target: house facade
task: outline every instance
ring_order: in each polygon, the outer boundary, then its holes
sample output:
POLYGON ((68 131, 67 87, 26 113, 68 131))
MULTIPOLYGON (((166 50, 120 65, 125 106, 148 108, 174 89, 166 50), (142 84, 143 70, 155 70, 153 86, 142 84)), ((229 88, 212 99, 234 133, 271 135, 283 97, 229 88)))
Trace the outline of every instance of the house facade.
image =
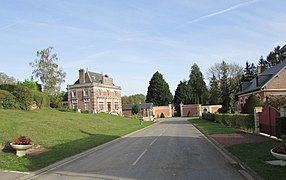
POLYGON ((248 82, 242 82, 240 86, 240 92, 237 93, 238 97, 238 101, 236 105, 236 111, 241 112, 243 107, 246 102, 246 101, 251 94, 255 94, 261 101, 265 102, 272 96, 286 96, 286 59, 278 64, 262 72, 261 71, 261 67, 258 67, 258 73, 256 77, 250 81, 248 82))
POLYGON ((72 85, 67 85, 68 107, 71 109, 75 109, 79 111, 86 111, 86 110, 94 112, 94 113, 99 112, 116 113, 122 115, 121 94, 121 87, 113 84, 113 79, 107 75, 103 75, 103 73, 99 74, 94 72, 86 71, 83 69, 79 69, 79 79, 72 85))

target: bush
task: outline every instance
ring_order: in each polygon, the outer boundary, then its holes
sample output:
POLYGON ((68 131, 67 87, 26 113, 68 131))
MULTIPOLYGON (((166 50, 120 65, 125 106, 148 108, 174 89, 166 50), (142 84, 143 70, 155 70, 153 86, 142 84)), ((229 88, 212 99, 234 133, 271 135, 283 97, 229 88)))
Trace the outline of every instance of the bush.
POLYGON ((33 96, 31 90, 30 90, 27 88, 21 85, 19 86, 17 86, 13 93, 13 94, 16 98, 17 103, 18 102, 20 109, 25 110, 30 110, 30 108, 32 104, 33 100, 33 96))
POLYGON ((276 120, 276 133, 278 137, 281 137, 282 135, 286 135, 286 117, 277 117, 276 120))
POLYGON ((81 111, 82 114, 89 114, 91 112, 88 110, 84 110, 86 111, 81 111))
POLYGON ((13 109, 17 107, 17 104, 15 98, 12 94, 5 90, 0 90, 0 108, 7 109, 13 109))
POLYGON ((190 111, 188 111, 187 117, 192 117, 192 115, 190 111))
POLYGON ((63 112, 76 112, 76 110, 74 109, 63 108, 59 108, 56 110, 63 112))
POLYGON ((0 88, 1 90, 5 90, 11 93, 14 92, 17 87, 17 85, 13 84, 0 84, 0 88))
POLYGON ((162 112, 160 116, 160 118, 165 118, 165 116, 163 112, 162 112))
POLYGON ((33 95, 33 101, 36 102, 36 103, 39 108, 48 107, 50 106, 50 101, 48 95, 47 95, 44 93, 37 90, 33 90, 35 91, 32 91, 33 95))
POLYGON ((242 109, 242 113, 249 114, 254 114, 254 107, 256 107, 261 106, 261 102, 259 98, 255 95, 253 94, 251 95, 250 95, 248 99, 247 99, 245 104, 242 109))
POLYGON ((207 113, 203 113, 203 118, 207 120, 212 121, 228 126, 240 129, 247 131, 253 132, 254 130, 254 115, 246 114, 221 114, 207 113))

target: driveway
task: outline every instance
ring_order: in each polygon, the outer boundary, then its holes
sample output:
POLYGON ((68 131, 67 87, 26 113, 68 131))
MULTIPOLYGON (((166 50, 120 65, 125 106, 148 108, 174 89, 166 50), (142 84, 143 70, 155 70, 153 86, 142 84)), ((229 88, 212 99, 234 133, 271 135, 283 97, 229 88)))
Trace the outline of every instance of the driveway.
POLYGON ((171 118, 161 120, 160 122, 148 128, 115 141, 95 150, 91 153, 88 153, 65 163, 59 164, 50 169, 30 178, 35 179, 44 179, 48 180, 55 179, 149 179, 216 179, 220 180, 225 179, 245 179, 235 167, 231 165, 227 159, 191 124, 185 118, 171 118))

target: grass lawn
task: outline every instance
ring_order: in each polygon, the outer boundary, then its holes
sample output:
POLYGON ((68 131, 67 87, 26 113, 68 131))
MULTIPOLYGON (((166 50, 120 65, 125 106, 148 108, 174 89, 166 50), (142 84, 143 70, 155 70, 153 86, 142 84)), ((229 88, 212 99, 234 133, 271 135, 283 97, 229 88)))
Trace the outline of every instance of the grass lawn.
POLYGON ((193 124, 199 129, 203 132, 208 135, 215 134, 230 134, 237 133, 241 133, 243 132, 237 129, 225 126, 218 123, 212 122, 207 120, 196 118, 191 118, 189 121, 193 124))
POLYGON ((49 149, 49 151, 35 156, 29 156, 21 158, 17 158, 14 151, 6 150, 0 151, 0 169, 23 171, 31 171, 39 169, 62 159, 79 153, 129 133, 152 124, 152 122, 145 122, 140 127, 138 120, 101 113, 95 114, 83 114, 67 112, 62 112, 52 109, 30 111, 10 110, 0 110, 0 142, 8 144, 12 139, 21 135, 25 135, 29 137, 33 140, 33 143, 49 149))
MULTIPOLYGON (((274 180, 285 179, 286 175, 286 167, 274 166, 264 163, 267 161, 276 159, 271 155, 270 150, 275 145, 277 145, 277 142, 273 140, 260 142, 252 143, 246 143, 228 146, 226 149, 241 160, 262 177, 266 179, 272 179, 274 180)), ((205 120, 197 118, 193 118, 189 120, 192 123, 203 132, 208 135, 215 134, 225 134, 240 133, 241 131, 230 127, 224 126, 220 124, 205 120)))
POLYGON ((276 166, 270 165, 265 163, 265 161, 274 160, 276 159, 271 155, 270 150, 276 142, 272 141, 264 141, 266 142, 252 143, 239 144, 237 145, 232 145, 226 148, 229 151, 244 162, 252 169, 258 173, 259 175, 265 179, 271 179, 276 180, 285 179, 286 175, 286 167, 276 166))

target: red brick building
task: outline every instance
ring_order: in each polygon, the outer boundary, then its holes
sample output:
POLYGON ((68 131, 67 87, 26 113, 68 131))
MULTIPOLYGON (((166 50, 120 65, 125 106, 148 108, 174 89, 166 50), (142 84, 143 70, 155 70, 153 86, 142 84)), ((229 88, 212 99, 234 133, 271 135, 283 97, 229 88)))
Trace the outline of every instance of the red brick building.
POLYGON ((68 107, 71 109, 81 110, 83 111, 87 110, 95 113, 98 112, 104 112, 122 114, 121 95, 121 87, 113 84, 113 79, 107 75, 105 75, 93 72, 87 71, 85 72, 82 68, 79 71, 79 79, 72 85, 68 85, 67 87, 68 103, 68 107))
POLYGON ((285 96, 286 94, 286 59, 275 66, 272 67, 262 72, 261 73, 261 68, 258 67, 258 74, 255 78, 248 82, 242 82, 241 85, 241 90, 238 94, 237 92, 238 97, 238 101, 236 104, 236 108, 238 112, 242 112, 241 111, 246 101, 251 94, 256 94, 260 100, 264 102, 268 100, 271 96, 285 96))

